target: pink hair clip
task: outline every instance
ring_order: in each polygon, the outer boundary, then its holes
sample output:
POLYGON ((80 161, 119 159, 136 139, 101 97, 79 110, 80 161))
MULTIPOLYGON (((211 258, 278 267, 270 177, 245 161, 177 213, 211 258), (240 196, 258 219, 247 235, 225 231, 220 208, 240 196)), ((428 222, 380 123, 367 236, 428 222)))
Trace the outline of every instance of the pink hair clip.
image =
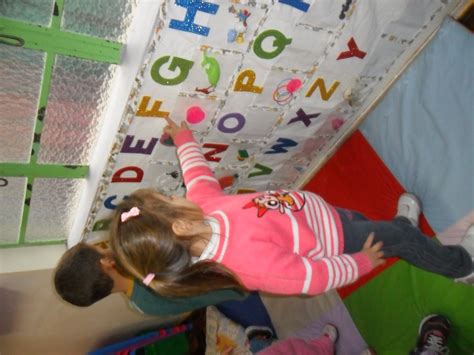
POLYGON ((142 282, 147 286, 149 286, 151 282, 152 282, 155 277, 155 274, 153 273, 149 273, 143 280, 142 282))
POLYGON ((139 207, 133 207, 127 212, 123 212, 121 215, 121 222, 123 222, 127 221, 130 217, 134 217, 139 215, 140 211, 138 208, 139 207))

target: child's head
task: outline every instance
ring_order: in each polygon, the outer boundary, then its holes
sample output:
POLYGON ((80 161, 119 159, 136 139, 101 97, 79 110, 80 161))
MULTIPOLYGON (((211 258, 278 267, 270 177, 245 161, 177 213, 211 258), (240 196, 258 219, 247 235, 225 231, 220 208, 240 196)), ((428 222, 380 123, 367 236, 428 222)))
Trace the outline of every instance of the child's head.
POLYGON ((142 280, 151 273, 155 276, 149 286, 164 296, 188 296, 202 293, 218 288, 239 287, 232 274, 219 264, 208 262, 199 262, 192 265, 190 249, 194 243, 198 242, 203 237, 198 234, 193 233, 193 225, 204 221, 202 210, 195 204, 181 197, 169 197, 151 189, 144 189, 136 191, 118 205, 110 223, 110 243, 115 259, 117 267, 126 275, 142 280))
POLYGON ((111 294, 114 284, 113 279, 102 269, 101 260, 105 257, 97 248, 91 245, 81 242, 67 251, 62 257, 55 271, 54 278, 54 282, 57 293, 66 301, 74 305, 84 307, 92 304, 111 294))

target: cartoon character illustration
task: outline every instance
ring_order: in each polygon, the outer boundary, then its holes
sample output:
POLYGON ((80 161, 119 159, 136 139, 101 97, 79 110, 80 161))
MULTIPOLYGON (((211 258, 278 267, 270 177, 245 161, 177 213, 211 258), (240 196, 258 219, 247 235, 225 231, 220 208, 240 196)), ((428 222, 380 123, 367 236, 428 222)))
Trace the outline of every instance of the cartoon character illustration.
POLYGON ((302 210, 305 204, 305 198, 303 194, 296 192, 290 192, 281 190, 283 191, 267 191, 265 194, 258 196, 251 201, 242 207, 245 209, 253 207, 256 207, 258 211, 257 214, 258 217, 262 217, 268 210, 278 210, 282 214, 288 211, 296 212, 302 210))
POLYGON ((248 24, 247 21, 251 14, 247 9, 236 9, 233 5, 229 8, 229 12, 235 15, 237 19, 237 22, 232 29, 229 30, 227 35, 228 43, 232 43, 235 42, 241 44, 245 42, 244 36, 248 28, 248 24))

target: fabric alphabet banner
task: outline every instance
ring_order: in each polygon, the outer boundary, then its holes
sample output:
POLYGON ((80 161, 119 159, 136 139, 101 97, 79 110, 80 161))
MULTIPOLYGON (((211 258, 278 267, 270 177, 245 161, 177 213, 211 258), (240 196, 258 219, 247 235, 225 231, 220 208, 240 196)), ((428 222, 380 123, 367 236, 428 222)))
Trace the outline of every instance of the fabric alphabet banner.
POLYGON ((86 239, 102 239, 108 216, 121 200, 138 188, 153 187, 170 194, 184 194, 185 190, 173 142, 161 132, 166 124, 165 117, 170 117, 178 123, 185 120, 193 131, 210 165, 228 194, 275 188, 291 188, 314 161, 325 156, 338 139, 351 129, 373 93, 381 90, 381 82, 400 57, 426 29, 437 13, 442 13, 451 1, 431 0, 336 0, 171 0, 163 2, 156 16, 156 27, 134 89, 130 95, 126 112, 86 226, 86 239))

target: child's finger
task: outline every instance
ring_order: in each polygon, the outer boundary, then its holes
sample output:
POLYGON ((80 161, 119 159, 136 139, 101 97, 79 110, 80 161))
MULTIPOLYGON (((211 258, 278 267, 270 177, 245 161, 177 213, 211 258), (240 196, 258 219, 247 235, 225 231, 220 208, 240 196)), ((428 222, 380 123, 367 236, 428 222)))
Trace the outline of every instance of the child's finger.
POLYGON ((368 237, 364 244, 363 249, 367 249, 371 247, 373 242, 374 237, 374 233, 372 232, 371 232, 368 237))
POLYGON ((385 262, 385 259, 378 259, 377 262, 377 266, 379 266, 385 264, 386 260, 385 262))
POLYGON ((371 247, 373 251, 377 251, 381 250, 382 246, 383 248, 383 243, 384 242, 380 241, 376 243, 371 247))
POLYGON ((181 124, 181 128, 186 129, 188 129, 189 128, 187 122, 186 121, 182 121, 181 124))
POLYGON ((168 125, 171 127, 175 127, 177 126, 175 122, 169 117, 165 117, 165 121, 166 120, 168 125))

